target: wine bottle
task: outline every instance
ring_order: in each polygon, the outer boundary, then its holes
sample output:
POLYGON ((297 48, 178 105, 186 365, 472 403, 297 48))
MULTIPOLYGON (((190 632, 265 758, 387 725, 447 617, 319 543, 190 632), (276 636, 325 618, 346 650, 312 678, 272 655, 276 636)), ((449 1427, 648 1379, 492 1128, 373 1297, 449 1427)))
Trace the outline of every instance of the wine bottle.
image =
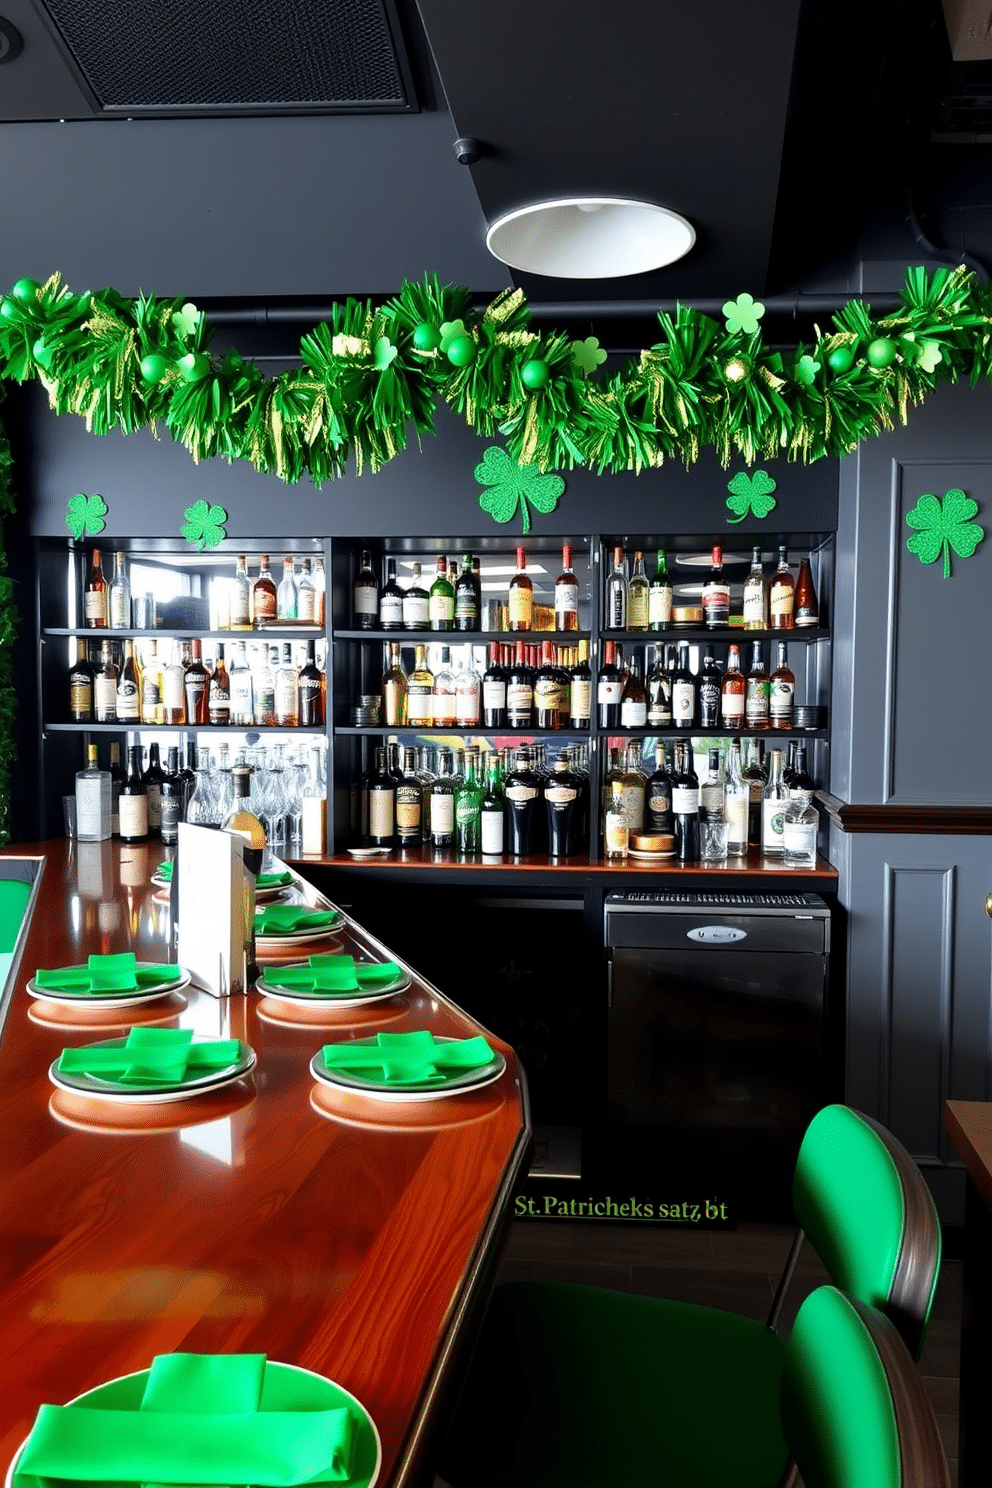
POLYGON ((628 584, 627 607, 627 630, 633 632, 643 632, 648 630, 649 622, 649 600, 650 586, 645 571, 643 553, 635 550, 632 573, 628 584))
POLYGON ((128 751, 128 773, 121 787, 119 802, 121 841, 130 843, 144 841, 148 839, 148 801, 146 788, 142 779, 140 746, 129 746, 128 751))
POLYGON ((110 628, 127 630, 131 628, 132 614, 131 588, 126 569, 126 554, 122 551, 116 551, 114 555, 114 575, 108 589, 108 615, 110 628))
POLYGON ((375 770, 369 781, 369 839, 372 846, 393 847, 395 835, 395 809, 396 783, 387 768, 385 747, 377 747, 375 751, 375 770))
POLYGON ((117 679, 116 694, 116 719, 121 722, 136 723, 140 720, 140 682, 134 654, 134 641, 128 637, 124 642, 124 661, 117 679))
POLYGON ((446 561, 443 556, 437 559, 436 576, 429 593, 428 608, 430 630, 440 632, 451 632, 454 628, 454 589, 447 576, 446 561))
POLYGON ((94 693, 95 671, 87 656, 87 643, 82 638, 77 638, 75 644, 76 658, 69 672, 69 718, 75 722, 91 722, 94 717, 94 693))
POLYGON ((645 830, 651 834, 670 834, 673 830, 672 801, 672 777, 667 763, 665 743, 659 740, 655 752, 656 768, 648 780, 645 790, 645 830))
POLYGON ((158 725, 164 721, 161 671, 158 658, 157 641, 148 641, 147 652, 141 672, 141 721, 146 724, 158 725))
POLYGON ((324 712, 323 701, 324 697, 323 676, 316 664, 315 653, 315 641, 309 640, 306 644, 306 661, 299 674, 299 718, 301 726, 312 727, 321 725, 324 721, 324 712))
MULTIPOLYGON (((184 673, 184 687, 186 718, 187 724, 191 726, 203 724, 208 721, 207 704, 209 676, 201 660, 200 640, 193 640, 191 648, 192 658, 184 673)), ((257 716, 253 721, 258 722, 257 716)))
POLYGON ((787 548, 783 545, 778 548, 779 558, 779 565, 772 579, 769 599, 770 625, 772 629, 792 629, 794 622, 794 604, 795 582, 788 564, 787 548))
POLYGON ((580 801, 584 783, 581 776, 572 770, 570 752, 566 750, 556 759, 551 777, 545 785, 543 794, 546 808, 549 853, 552 858, 565 858, 573 855, 578 846, 579 832, 580 801))
POLYGON ((678 645, 678 654, 677 667, 672 674, 671 685, 672 720, 675 727, 682 730, 690 730, 695 726, 697 707, 697 688, 696 679, 689 667, 689 644, 681 641, 678 645))
POLYGON ((157 742, 152 742, 149 746, 149 763, 142 776, 147 798, 147 822, 149 835, 153 837, 160 836, 162 819, 161 788, 164 777, 160 759, 160 750, 157 742))
POLYGON ((177 746, 170 746, 167 755, 167 766, 160 787, 161 814, 160 833, 163 846, 175 846, 178 841, 178 824, 182 820, 183 796, 183 785, 178 766, 179 751, 177 746))
POLYGON ((644 728, 647 724, 647 694, 640 678, 636 659, 632 659, 623 686, 621 695, 620 726, 625 729, 644 728))
POLYGON ((586 731, 590 730, 592 677, 589 662, 589 643, 586 639, 578 642, 578 659, 569 676, 569 727, 573 730, 586 731))
POLYGON ((794 627, 799 628, 816 627, 819 622, 817 597, 813 582, 809 557, 804 557, 801 561, 794 597, 794 627))
POLYGON ((87 627, 105 629, 108 625, 108 585, 103 573, 101 550, 94 548, 91 554, 91 561, 84 591, 84 619, 87 627))
POLYGON ((740 669, 740 653, 738 645, 730 645, 727 669, 720 685, 720 722, 723 727, 736 731, 744 727, 747 684, 744 676, 740 669))
POLYGON ((378 612, 378 582, 372 567, 371 550, 362 550, 360 566, 353 583, 353 615, 356 628, 370 631, 375 628, 378 612))
POLYGON ((516 646, 516 654, 508 673, 506 690, 508 726, 512 729, 528 729, 532 726, 533 708, 533 674, 526 661, 524 641, 517 641, 516 646))
POLYGON ((672 806, 677 860, 684 863, 693 863, 699 861, 700 854, 699 831, 699 787, 698 778, 691 767, 690 745, 688 741, 680 741, 676 746, 676 760, 672 791, 672 806))
POLYGON ((628 599, 628 583, 624 563, 624 554, 622 546, 615 546, 613 558, 613 567, 607 582, 606 607, 606 628, 623 631, 627 629, 628 599))
POLYGON ((455 806, 455 789, 452 776, 453 757, 450 748, 438 748, 437 753, 437 773, 427 787, 429 807, 429 839, 434 847, 451 847, 454 838, 455 806))
POLYGON ((507 848, 515 856, 527 856, 533 851, 534 830, 539 791, 538 785, 532 766, 531 749, 522 748, 517 751, 515 768, 506 778, 504 790, 506 803, 507 835, 507 848))
POLYGON ((770 754, 769 777, 762 794, 762 820, 761 843, 762 853, 767 856, 782 856, 784 852, 784 814, 789 798, 788 790, 782 778, 783 758, 781 749, 773 749, 770 754))
POLYGON ((702 590, 702 604, 706 626, 710 629, 725 628, 729 625, 730 601, 730 586, 723 567, 722 548, 718 545, 713 545, 711 552, 712 562, 702 590))
POLYGON ((541 661, 535 674, 533 704, 537 728, 556 730, 565 726, 568 705, 562 684, 562 677, 554 659, 552 642, 546 640, 541 643, 541 661))
POLYGON ((611 641, 605 641, 603 647, 603 662, 597 678, 597 711, 599 728, 605 730, 618 728, 620 722, 620 715, 624 682, 622 674, 616 663, 616 644, 611 641))
POLYGON ((275 675, 275 723, 281 727, 297 727, 299 723, 299 672, 293 662, 291 643, 283 643, 281 663, 275 675))
POLYGON ((380 629, 390 631, 403 629, 403 611, 404 593, 396 581, 396 560, 389 557, 386 561, 386 581, 380 592, 378 602, 378 617, 380 629))
POLYGON ((499 662, 499 643, 491 643, 489 647, 489 664, 483 676, 482 687, 483 720, 486 727, 491 729, 505 728, 507 724, 507 704, 506 700, 507 684, 506 674, 499 662))
POLYGON ((215 665, 208 682, 208 718, 211 725, 228 726, 230 715, 230 681, 228 672, 224 664, 224 644, 218 644, 216 650, 215 665))
POLYGON ((783 730, 791 730, 793 723, 795 684, 795 675, 788 666, 787 657, 787 643, 782 641, 777 643, 777 665, 770 678, 770 725, 772 729, 783 730))
POLYGON ((719 725, 722 688, 722 679, 716 665, 712 650, 708 647, 704 655, 703 666, 697 685, 699 726, 703 728, 715 728, 719 725))
POLYGON ((412 578, 410 584, 403 590, 402 617, 404 629, 411 630, 426 630, 430 624, 428 591, 421 584, 421 563, 414 563, 412 569, 412 578))
POLYGON ((263 554, 260 558, 259 572, 252 587, 251 605, 254 625, 259 626, 270 622, 277 617, 277 591, 275 583, 271 576, 269 555, 263 554))
POLYGON ((572 548, 567 544, 562 547, 562 569, 555 582, 554 594, 555 630, 563 633, 579 629, 579 584, 572 568, 572 548))
POLYGON ((481 850, 484 856, 499 856, 504 852, 505 802, 499 756, 494 750, 487 758, 485 788, 480 808, 480 834, 481 850))
POLYGON ((455 586, 455 629, 462 632, 478 630, 480 625, 481 607, 481 584, 473 570, 473 558, 471 553, 466 553, 463 558, 462 568, 457 578, 455 586))
POLYGON ((526 571, 527 567, 526 553, 524 547, 516 547, 516 571, 510 582, 508 598, 508 627, 511 632, 530 631, 533 627, 533 583, 526 571))
POLYGON ((654 631, 666 630, 670 625, 673 596, 673 585, 667 570, 665 550, 658 550, 656 571, 651 581, 649 596, 649 630, 654 631))

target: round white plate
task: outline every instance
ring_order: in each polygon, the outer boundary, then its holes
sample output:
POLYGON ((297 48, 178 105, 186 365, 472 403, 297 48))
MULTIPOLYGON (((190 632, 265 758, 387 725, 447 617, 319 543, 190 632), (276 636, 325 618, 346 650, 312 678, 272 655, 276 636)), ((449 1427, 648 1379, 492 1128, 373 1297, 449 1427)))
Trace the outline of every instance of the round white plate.
POLYGON ((628 856, 640 859, 668 859, 673 858, 677 855, 675 850, 667 852, 651 851, 628 849, 628 856))
POLYGON ((313 930, 266 934, 256 931, 256 942, 259 947, 300 946, 326 939, 339 936, 344 923, 339 920, 330 925, 313 930))
MULTIPOLYGON (((92 1006, 101 1010, 111 1010, 144 1004, 160 998, 167 993, 181 989, 190 983, 191 975, 184 971, 178 979, 151 989, 140 990, 133 993, 110 992, 106 994, 76 992, 54 988, 37 988, 33 978, 27 982, 27 991, 35 998, 65 1006, 82 1007, 92 1006)), ((148 966, 156 963, 138 962, 139 966, 148 966)))
MULTIPOLYGON (((87 1074, 68 1074, 57 1071, 58 1060, 52 1062, 48 1072, 51 1083, 61 1089, 93 1098, 121 1102, 148 1104, 176 1101, 189 1098, 237 1081, 252 1069, 256 1062, 254 1051, 245 1045, 245 1054, 239 1062, 203 1074, 180 1085, 159 1087, 154 1089, 139 1088, 125 1089, 118 1084, 87 1074)), ((124 1047, 125 1037, 100 1041, 92 1047, 124 1047)))
POLYGON ((355 859, 364 859, 388 855, 392 850, 387 847, 375 846, 377 847, 350 847, 346 849, 347 853, 355 859))
MULTIPOLYGON (((411 976, 406 972, 402 972, 395 980, 387 985, 370 989, 357 988, 354 992, 324 993, 284 988, 269 984, 264 975, 255 982, 256 990, 272 1000, 300 1005, 334 1007, 339 1006, 354 1007, 388 998, 411 986, 411 976)), ((279 970, 290 969, 287 965, 279 970)))
MULTIPOLYGON (((357 1398, 337 1383, 299 1366, 266 1361, 259 1410, 320 1411, 338 1408, 347 1403, 354 1408, 356 1415, 353 1463, 355 1470, 342 1488, 373 1488, 381 1471, 382 1451, 379 1433, 369 1413, 357 1398)), ((150 1371, 142 1370, 109 1381, 66 1402, 70 1406, 86 1401, 92 1408, 119 1410, 123 1416, 139 1409, 150 1371)), ((22 1442, 7 1470, 4 1488, 43 1488, 49 1480, 16 1473, 17 1464, 24 1446, 22 1442)), ((93 1482, 88 1488, 123 1488, 123 1485, 93 1482)))
MULTIPOLYGON (((675 554, 676 565, 680 567, 712 567, 712 553, 683 554, 675 554)), ((724 551, 721 556, 724 567, 741 565, 749 567, 751 562, 750 554, 731 553, 724 551)))
MULTIPOLYGON (((497 1080, 505 1070, 505 1058, 495 1050, 493 1060, 481 1068, 454 1076, 442 1086, 409 1085, 401 1086, 389 1086, 343 1070, 328 1070, 324 1064, 321 1050, 311 1060, 310 1069, 314 1077, 326 1084, 388 1102, 439 1100, 480 1088, 497 1080)), ((358 1046, 373 1046, 376 1042, 374 1036, 353 1041, 358 1046)), ((440 1042, 453 1042, 448 1038, 442 1038, 440 1042)))

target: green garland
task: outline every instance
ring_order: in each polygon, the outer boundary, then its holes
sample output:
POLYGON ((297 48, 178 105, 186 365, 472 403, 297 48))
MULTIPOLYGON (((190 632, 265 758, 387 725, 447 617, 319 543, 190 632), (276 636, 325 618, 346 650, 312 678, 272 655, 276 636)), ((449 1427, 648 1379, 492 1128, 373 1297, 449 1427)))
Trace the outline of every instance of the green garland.
MULTIPOLYGON (((16 636, 17 612, 13 597, 13 584, 7 573, 6 553, 2 538, 2 518, 15 510, 15 504, 11 477, 12 461, 10 447, 4 426, 0 421, 0 845, 8 844, 11 834, 10 803, 11 772, 17 755, 13 740, 13 725, 16 709, 16 699, 13 683, 12 650, 16 636)), ((0 385, 0 400, 4 394, 0 385)))
POLYGON ((473 310, 469 290, 426 277, 380 306, 349 298, 300 340, 302 366, 273 378, 232 349, 222 359, 211 354, 208 318, 187 302, 143 296, 130 301, 112 289, 75 295, 55 275, 43 285, 23 278, 0 301, 0 379, 43 382, 54 411, 78 413, 95 434, 163 424, 197 461, 218 455, 294 483, 307 476, 318 486, 343 475, 351 457, 358 471, 379 469, 407 446, 409 434, 433 433, 436 405, 442 399, 485 439, 501 433, 514 460, 544 471, 586 466, 600 473, 648 469, 676 458, 689 465, 709 446, 725 466, 738 455, 748 463, 780 457, 806 462, 851 452, 864 440, 892 428, 941 381, 992 377, 992 290, 960 268, 908 271, 899 312, 874 320, 867 304, 854 299, 833 316, 833 328, 783 354, 764 345, 759 324, 763 308, 744 294, 726 306, 724 324, 685 306, 659 315, 660 339, 617 372, 606 371, 593 337, 577 342, 561 331, 534 332, 522 291, 503 291, 482 311, 473 310))

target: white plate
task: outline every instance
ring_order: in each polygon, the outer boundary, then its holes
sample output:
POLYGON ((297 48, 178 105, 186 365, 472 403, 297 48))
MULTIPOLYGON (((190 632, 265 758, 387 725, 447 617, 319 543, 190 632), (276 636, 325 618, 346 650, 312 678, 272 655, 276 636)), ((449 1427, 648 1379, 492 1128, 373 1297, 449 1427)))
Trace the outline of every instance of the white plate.
POLYGON ((346 849, 347 853, 354 858, 359 859, 364 859, 387 855, 391 852, 391 848, 378 846, 376 847, 351 847, 346 849))
MULTIPOLYGON (((675 554, 676 565, 680 567, 712 567, 712 554, 708 552, 695 554, 675 554)), ((751 555, 725 552, 721 553, 724 567, 731 566, 750 566, 751 560, 751 555)))
MULTIPOLYGON (((268 984, 263 974, 255 983, 256 990, 272 1000, 300 1005, 324 1007, 331 1009, 337 1006, 350 1007, 359 1006, 387 998, 409 987, 412 979, 409 973, 402 971, 395 980, 385 986, 369 989, 358 988, 353 992, 335 993, 331 994, 284 988, 268 984)), ((283 966, 278 970, 287 970, 290 966, 283 966)))
POLYGON ((628 849, 628 856, 640 859, 670 859, 676 857, 677 853, 676 850, 665 852, 628 849))
MULTIPOLYGON (((451 1097, 484 1087, 498 1079, 506 1069, 505 1058, 495 1050, 493 1060, 481 1068, 454 1076, 443 1086, 410 1085, 401 1087, 385 1085, 343 1070, 329 1070, 324 1066, 322 1051, 318 1051, 310 1063, 311 1072, 316 1079, 337 1088, 344 1089, 386 1102, 430 1101, 451 1097)), ((373 1037, 353 1041, 358 1046, 373 1046, 377 1040, 373 1037)), ((449 1038, 441 1038, 439 1042, 454 1042, 449 1038)))
MULTIPOLYGON (((155 1089, 134 1088, 125 1090, 121 1086, 87 1074, 68 1074, 57 1071, 58 1059, 49 1068, 49 1080, 58 1088, 88 1097, 111 1101, 146 1104, 171 1102, 190 1098, 237 1081, 252 1069, 256 1062, 254 1051, 245 1045, 245 1055, 236 1063, 204 1074, 178 1086, 168 1086, 155 1089)), ((99 1041, 94 1047, 124 1047, 126 1038, 99 1041)))
POLYGON ((339 920, 333 924, 313 930, 286 933, 264 934, 256 931, 256 942, 259 947, 275 948, 281 946, 300 946, 333 937, 339 937, 343 926, 343 921, 339 920))
MULTIPOLYGON (((33 978, 27 983, 27 991, 35 998, 65 1006, 82 1007, 92 1006, 101 1010, 111 1010, 144 1004, 160 998, 167 993, 182 989, 190 983, 191 975, 184 971, 178 979, 155 988, 127 994, 111 992, 106 994, 75 992, 54 988, 37 988, 33 978)), ((148 966, 156 963, 138 962, 138 966, 148 966)))

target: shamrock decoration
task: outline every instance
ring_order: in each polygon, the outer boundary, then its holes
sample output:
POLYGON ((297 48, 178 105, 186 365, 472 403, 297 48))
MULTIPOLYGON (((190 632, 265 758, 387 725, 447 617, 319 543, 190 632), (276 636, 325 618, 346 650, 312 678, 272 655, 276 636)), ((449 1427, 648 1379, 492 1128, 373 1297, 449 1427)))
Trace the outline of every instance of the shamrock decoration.
POLYGON ((796 366, 796 379, 805 386, 811 386, 815 383, 816 375, 821 370, 821 363, 807 354, 801 357, 796 366))
POLYGON ((500 446, 490 446, 484 451, 483 460, 475 469, 474 473, 477 483, 489 488, 479 498, 480 507, 491 514, 496 522, 505 523, 511 521, 519 502, 522 518, 524 535, 530 531, 529 502, 541 513, 551 513, 565 488, 565 480, 557 474, 541 474, 532 466, 516 464, 500 446))
POLYGON ((726 503, 731 510, 739 514, 735 517, 728 517, 727 521, 732 524, 743 521, 750 511, 757 519, 764 519, 777 503, 770 493, 776 489, 776 482, 763 470, 758 470, 751 476, 742 471, 728 483, 728 490, 733 493, 726 503))
POLYGON ((736 333, 753 334, 759 330, 758 322, 765 312, 765 306, 760 302, 756 302, 750 294, 741 293, 734 302, 726 302, 723 306, 723 311, 727 324, 727 330, 730 335, 736 333))
POLYGON ((577 368, 587 377, 607 360, 607 352, 600 347, 600 343, 597 337, 591 336, 583 340, 576 340, 571 343, 572 359, 577 368))
POLYGON ((218 505, 211 505, 201 499, 185 510, 184 514, 186 521, 180 533, 188 542, 198 544, 200 552, 207 546, 216 546, 227 536, 223 525, 228 520, 228 512, 218 505))
POLYGON ((906 523, 917 531, 907 539, 907 547, 925 564, 932 564, 943 554, 943 575, 945 579, 951 576, 950 559, 951 548, 961 557, 971 557, 985 534, 983 528, 971 520, 978 513, 978 504, 958 488, 946 491, 943 501, 931 493, 921 495, 912 511, 906 514, 906 523))
POLYGON ((469 334, 461 318, 453 321, 441 323, 440 332, 440 345, 442 351, 447 352, 450 345, 455 339, 468 337, 469 334))
POLYGON ((935 371, 936 367, 943 359, 941 350, 938 342, 928 339, 923 339, 919 344, 918 365, 926 372, 931 374, 935 371))
POLYGON ((89 495, 78 493, 70 498, 67 505, 66 526, 77 540, 86 535, 97 535, 105 529, 104 519, 109 509, 100 494, 89 495))
POLYGON ((202 314, 192 302, 186 302, 179 311, 173 312, 171 317, 172 323, 177 335, 185 340, 191 337, 195 332, 202 318, 202 314))
POLYGON ((381 336, 376 340, 374 348, 374 366, 381 371, 385 371, 398 354, 398 348, 385 336, 381 336))

